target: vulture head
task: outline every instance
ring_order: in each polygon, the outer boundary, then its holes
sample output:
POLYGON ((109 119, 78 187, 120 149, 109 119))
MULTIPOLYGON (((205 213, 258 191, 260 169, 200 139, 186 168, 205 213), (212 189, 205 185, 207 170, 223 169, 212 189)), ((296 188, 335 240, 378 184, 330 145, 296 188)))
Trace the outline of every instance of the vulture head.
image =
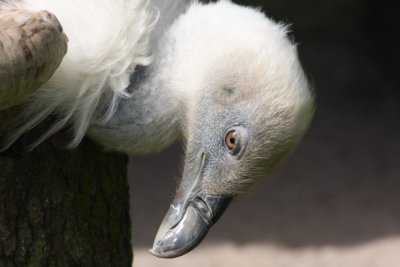
POLYGON ((58 112, 61 119, 38 142, 70 123, 76 132, 72 145, 77 145, 85 133, 108 149, 131 153, 145 153, 160 150, 178 139, 184 139, 185 149, 183 174, 174 199, 160 227, 150 252, 159 257, 177 257, 189 251, 199 244, 235 196, 244 192, 261 178, 271 173, 276 167, 294 148, 306 131, 313 115, 313 98, 310 87, 299 62, 295 44, 288 38, 286 27, 269 19, 257 9, 239 6, 227 0, 209 4, 183 1, 157 1, 165 6, 160 9, 158 24, 150 5, 158 0, 80 1, 24 0, 15 2, 30 10, 48 9, 57 16, 68 38, 68 52, 50 80, 32 95, 21 117, 22 125, 9 138, 6 147, 50 114, 58 112))
POLYGON ((160 257, 176 257, 194 248, 204 237, 211 226, 217 221, 234 197, 244 192, 260 178, 269 174, 293 148, 303 135, 309 124, 313 111, 313 102, 308 83, 304 75, 298 59, 295 45, 288 39, 285 26, 276 23, 268 19, 259 11, 234 5, 229 2, 223 1, 216 4, 206 6, 196 5, 191 7, 172 26, 166 35, 174 40, 172 54, 170 79, 166 82, 177 95, 180 100, 179 124, 186 143, 183 176, 175 197, 155 239, 151 253, 160 257))

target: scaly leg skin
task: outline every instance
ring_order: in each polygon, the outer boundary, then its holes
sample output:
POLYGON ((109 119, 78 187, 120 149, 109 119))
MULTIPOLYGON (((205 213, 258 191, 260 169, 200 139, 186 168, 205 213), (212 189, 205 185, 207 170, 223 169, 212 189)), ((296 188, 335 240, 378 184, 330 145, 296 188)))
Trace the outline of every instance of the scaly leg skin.
POLYGON ((19 104, 36 90, 51 77, 60 64, 67 51, 67 44, 68 40, 57 18, 52 14, 47 11, 34 12, 18 8, 10 9, 6 8, 2 9, 0 4, 0 111, 19 104))

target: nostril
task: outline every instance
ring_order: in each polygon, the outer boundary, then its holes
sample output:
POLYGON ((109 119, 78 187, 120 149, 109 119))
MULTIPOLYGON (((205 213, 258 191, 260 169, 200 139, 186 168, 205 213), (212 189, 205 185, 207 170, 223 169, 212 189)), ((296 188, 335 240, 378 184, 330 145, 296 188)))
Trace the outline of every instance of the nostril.
POLYGON ((194 208, 199 212, 201 217, 209 224, 210 224, 209 219, 212 215, 212 211, 207 204, 202 198, 198 197, 196 197, 195 199, 194 197, 193 204, 194 208))

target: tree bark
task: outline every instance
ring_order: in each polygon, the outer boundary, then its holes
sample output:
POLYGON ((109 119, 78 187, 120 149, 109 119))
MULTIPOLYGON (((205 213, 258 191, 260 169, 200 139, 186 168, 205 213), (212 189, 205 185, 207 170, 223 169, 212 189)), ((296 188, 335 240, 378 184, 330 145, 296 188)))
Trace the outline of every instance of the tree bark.
MULTIPOLYGON (((101 147, 89 140, 84 140, 77 149, 70 151, 57 147, 54 137, 31 152, 26 152, 26 146, 34 140, 35 134, 29 133, 7 151, 0 154, 0 267, 28 266, 32 267, 63 266, 104 267, 108 266, 129 267, 132 262, 132 252, 130 240, 129 196, 126 167, 127 157, 121 154, 104 152, 101 147)), ((0 136, 4 128, 4 117, 11 116, 0 112, 0 136)))

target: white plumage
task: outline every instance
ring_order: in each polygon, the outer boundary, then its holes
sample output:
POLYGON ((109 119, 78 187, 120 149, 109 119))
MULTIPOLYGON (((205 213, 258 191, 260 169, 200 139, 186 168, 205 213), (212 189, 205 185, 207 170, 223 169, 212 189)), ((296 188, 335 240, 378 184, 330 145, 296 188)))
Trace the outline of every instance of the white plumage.
POLYGON ((8 145, 52 113, 59 114, 59 119, 36 144, 70 123, 75 131, 71 147, 78 145, 85 133, 109 149, 132 153, 146 153, 160 150, 182 136, 186 143, 184 175, 175 199, 157 235, 152 253, 161 257, 175 257, 187 252, 200 242, 209 228, 223 212, 232 197, 243 192, 261 177, 270 173, 294 148, 308 128, 314 109, 312 93, 297 56, 296 46, 288 39, 286 27, 269 19, 257 9, 238 6, 227 0, 205 5, 198 2, 150 0, 81 0, 23 0, 19 1, 0 1, 0 7, 7 8, 14 3, 17 7, 33 10, 48 9, 58 17, 69 40, 69 50, 61 64, 50 80, 28 99, 19 118, 21 125, 9 136, 8 145))
MULTIPOLYGON (((12 143, 22 134, 36 125, 50 114, 56 112, 61 115, 60 119, 36 144, 40 142, 63 127, 69 122, 73 124, 75 137, 71 143, 71 147, 78 145, 84 135, 102 96, 108 94, 110 100, 107 107, 108 111, 104 116, 106 120, 114 111, 119 98, 128 97, 126 90, 129 84, 129 78, 136 65, 147 65, 151 62, 149 38, 151 32, 157 19, 157 10, 151 6, 149 0, 138 0, 134 1, 120 0, 87 0, 83 1, 75 0, 62 1, 44 0, 24 0, 20 1, 12 1, 17 7, 35 11, 48 10, 57 16, 69 40, 68 51, 61 64, 52 77, 45 85, 30 98, 19 118, 21 125, 8 142, 12 143)), ((10 1, 5 5, 10 6, 10 1)))

